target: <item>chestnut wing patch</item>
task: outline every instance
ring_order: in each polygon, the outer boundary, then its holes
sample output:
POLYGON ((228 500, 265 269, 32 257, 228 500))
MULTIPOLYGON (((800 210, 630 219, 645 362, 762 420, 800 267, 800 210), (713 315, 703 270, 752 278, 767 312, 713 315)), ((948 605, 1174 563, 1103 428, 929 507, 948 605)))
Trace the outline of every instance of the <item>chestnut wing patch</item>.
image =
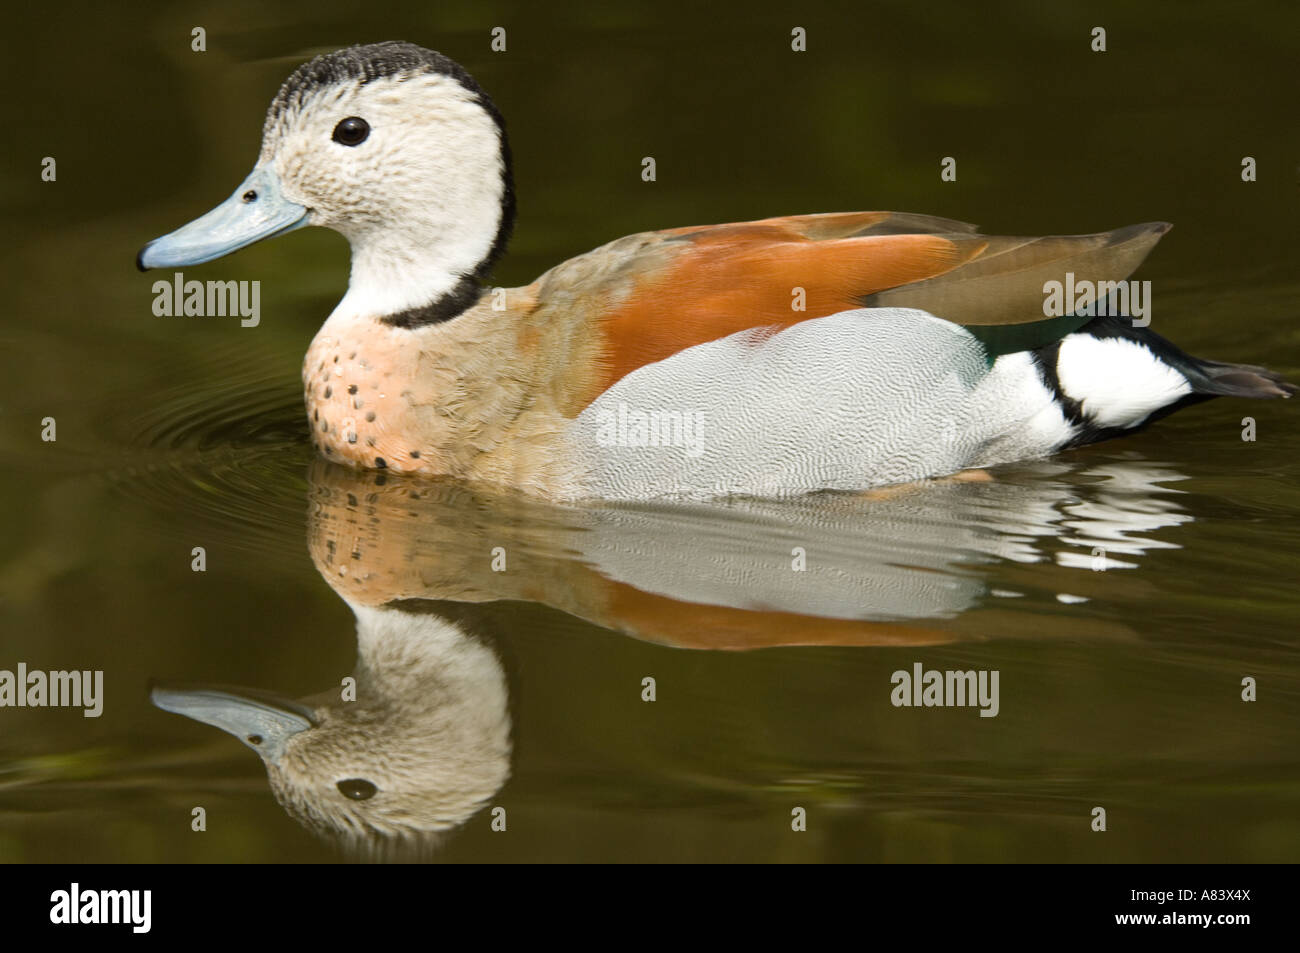
POLYGON ((652 234, 645 253, 618 270, 629 289, 597 320, 601 359, 595 396, 632 371, 696 345, 755 327, 777 329, 862 306, 916 308, 964 326, 1000 350, 1035 346, 1074 330, 1075 324, 1045 318, 1043 283, 1073 272, 1077 279, 1119 280, 1131 273, 1170 226, 1155 222, 1093 235, 1022 238, 979 235, 973 224, 906 213, 858 212, 776 218, 751 222, 669 230, 652 234), (996 329, 1018 327, 1010 336, 996 329))

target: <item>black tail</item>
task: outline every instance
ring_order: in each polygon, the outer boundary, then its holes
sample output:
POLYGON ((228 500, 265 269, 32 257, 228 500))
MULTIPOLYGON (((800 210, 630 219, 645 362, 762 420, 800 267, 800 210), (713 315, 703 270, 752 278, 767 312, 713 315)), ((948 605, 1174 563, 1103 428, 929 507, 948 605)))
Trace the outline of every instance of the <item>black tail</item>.
POLYGON ((1259 366, 1203 360, 1187 357, 1199 372, 1197 376, 1187 375, 1195 392, 1215 396, 1232 396, 1252 398, 1284 398, 1294 396, 1300 389, 1274 372, 1259 366))

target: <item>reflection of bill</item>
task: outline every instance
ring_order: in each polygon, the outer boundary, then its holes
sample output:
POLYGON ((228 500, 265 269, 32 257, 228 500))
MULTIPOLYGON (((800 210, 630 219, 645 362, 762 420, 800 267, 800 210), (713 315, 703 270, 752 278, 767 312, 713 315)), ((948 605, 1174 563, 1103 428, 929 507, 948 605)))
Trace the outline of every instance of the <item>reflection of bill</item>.
POLYGON ((1126 636, 1126 629, 1063 614, 1047 588, 1054 615, 1004 607, 984 573, 989 566, 1026 566, 1020 578, 1067 573, 1075 591, 1115 591, 1115 580, 1071 566, 1071 552, 1086 557, 1100 543, 1132 565, 1148 548, 1172 545, 1140 535, 1189 520, 1162 484, 1180 475, 1145 464, 1109 462, 1064 482, 1065 463, 1042 463, 1024 480, 945 481, 867 494, 827 494, 786 501, 739 500, 710 506, 559 506, 437 482, 346 469, 318 460, 312 464, 308 546, 318 571, 356 614, 358 647, 354 697, 344 687, 298 702, 242 690, 156 688, 155 704, 230 732, 263 757, 276 798, 300 821, 358 851, 378 855, 436 844, 438 833, 463 823, 488 804, 510 774, 511 730, 506 679, 494 651, 478 636, 480 605, 508 600, 549 606, 623 634, 678 647, 733 650, 796 645, 920 645, 996 636, 1126 636))
POLYGON ((348 851, 361 854, 416 853, 435 846, 439 833, 464 823, 491 799, 509 777, 511 745, 506 677, 493 650, 441 617, 408 609, 356 605, 358 652, 354 694, 348 685, 298 702, 247 690, 154 688, 152 701, 160 707, 224 729, 262 756, 274 794, 289 813, 317 833, 341 842, 348 851))

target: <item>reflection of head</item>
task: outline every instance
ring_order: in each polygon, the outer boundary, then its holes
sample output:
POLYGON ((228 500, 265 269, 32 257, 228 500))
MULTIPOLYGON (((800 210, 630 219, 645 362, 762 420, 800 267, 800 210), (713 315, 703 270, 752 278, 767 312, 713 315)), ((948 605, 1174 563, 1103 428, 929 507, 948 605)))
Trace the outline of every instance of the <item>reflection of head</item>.
POLYGON ((465 822, 494 796, 508 778, 511 747, 506 681, 494 651, 442 618, 403 607, 356 607, 359 652, 354 701, 344 687, 298 703, 247 692, 155 689, 154 701, 159 707, 195 718, 236 735, 263 758, 274 794, 289 813, 313 831, 340 844, 350 853, 371 857, 418 856, 435 847, 440 834, 465 822))

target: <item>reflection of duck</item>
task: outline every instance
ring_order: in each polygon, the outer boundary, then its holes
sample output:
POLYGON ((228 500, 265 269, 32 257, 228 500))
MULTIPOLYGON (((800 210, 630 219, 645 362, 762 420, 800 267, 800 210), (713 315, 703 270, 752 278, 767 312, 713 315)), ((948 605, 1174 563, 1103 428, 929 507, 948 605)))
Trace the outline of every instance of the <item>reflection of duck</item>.
POLYGON ((153 702, 161 708, 199 720, 234 734, 263 758, 276 799, 304 824, 363 853, 381 853, 384 846, 418 850, 435 844, 438 833, 462 823, 485 805, 508 778, 511 744, 506 679, 494 651, 447 620, 406 607, 374 607, 354 604, 358 643, 355 701, 344 700, 341 688, 296 703, 260 692, 202 688, 154 688, 153 702))
POLYGON ((500 115, 472 78, 452 60, 409 43, 385 43, 330 52, 295 70, 271 105, 257 167, 225 204, 141 251, 140 267, 171 267, 209 261, 260 239, 310 224, 333 227, 350 239, 353 257, 349 289, 307 352, 304 376, 314 439, 326 454, 353 465, 446 475, 556 498, 710 497, 727 494, 786 495, 821 489, 857 489, 1034 457, 1135 429, 1176 407, 1217 395, 1288 397, 1295 389, 1265 369, 1193 359, 1148 330, 1116 317, 1090 317, 1091 296, 1047 318, 1046 283, 1113 286, 1135 269, 1168 226, 1156 222, 1089 236, 1030 238, 985 237, 966 224, 924 216, 876 212, 802 216, 638 234, 561 264, 527 287, 487 296, 479 285, 504 249, 515 211, 508 145, 500 115))
POLYGON ((518 496, 494 496, 453 481, 431 482, 351 470, 317 460, 312 467, 309 545, 316 567, 357 616, 356 701, 344 701, 338 688, 298 703, 247 690, 158 688, 154 703, 232 733, 263 757, 276 798, 300 821, 366 854, 383 856, 435 843, 438 833, 465 821, 488 802, 509 776, 511 748, 506 680, 494 652, 471 634, 480 604, 507 601, 539 602, 622 633, 680 647, 738 649, 796 645, 913 645, 976 637, 1127 635, 1098 621, 991 607, 984 565, 1056 561, 1101 543, 1130 560, 1169 543, 1144 535, 1188 520, 1161 484, 1181 476, 1148 464, 1112 462, 1080 475, 1096 484, 1058 482, 1064 466, 1043 464, 1019 483, 934 483, 882 498, 837 494, 786 501, 736 501, 724 507, 556 506, 518 496), (792 571, 791 549, 808 548, 808 568, 792 571))
MULTIPOLYGON (((795 645, 895 645, 1046 633, 1042 618, 1022 601, 1013 615, 990 591, 986 567, 1032 590, 1055 584, 1085 595, 1102 587, 1096 573, 1011 572, 1007 565, 1048 562, 1092 568, 1099 557, 1111 569, 1136 565, 1094 554, 1095 547, 1131 557, 1174 545, 1147 534, 1189 520, 1164 484, 1182 475, 1145 463, 1113 463, 1072 475, 1064 465, 1041 463, 1019 481, 934 483, 881 499, 850 494, 820 494, 787 501, 735 500, 724 506, 593 504, 574 507, 491 493, 453 481, 424 482, 389 474, 365 474, 319 461, 313 465, 310 547, 318 568, 347 601, 374 604, 415 598, 479 604, 507 600, 545 604, 623 634, 680 647, 741 649, 795 645)), ((1050 634, 1096 637, 1116 630, 1100 620, 1082 621, 1069 616, 1051 618, 1050 634)), ((1112 578, 1104 586, 1113 598, 1124 587, 1112 578)), ((1055 589, 1037 602, 1055 605, 1055 589)))

